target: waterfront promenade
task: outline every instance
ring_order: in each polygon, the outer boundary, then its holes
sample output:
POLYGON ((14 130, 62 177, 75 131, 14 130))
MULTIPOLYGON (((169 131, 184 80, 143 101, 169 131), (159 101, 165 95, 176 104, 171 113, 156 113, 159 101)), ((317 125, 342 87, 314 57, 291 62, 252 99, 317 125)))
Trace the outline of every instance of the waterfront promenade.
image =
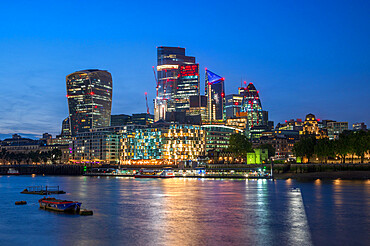
MULTIPOLYGON (((274 178, 281 179, 293 178, 322 179, 334 179, 338 178, 347 179, 370 179, 370 164, 273 164, 273 172, 274 178)), ((0 165, 0 175, 6 175, 10 167, 18 171, 22 175, 41 174, 48 175, 87 175, 94 176, 98 175, 105 176, 133 176, 132 170, 138 171, 142 168, 153 169, 159 169, 165 166, 120 166, 104 167, 97 173, 96 171, 92 171, 88 168, 89 172, 84 172, 84 167, 80 165, 0 165), (121 170, 126 170, 126 172, 117 173, 111 173, 118 168, 121 170)), ((232 164, 223 165, 219 164, 212 165, 208 165, 204 168, 206 172, 204 176, 186 171, 194 170, 190 168, 186 168, 182 171, 188 174, 188 177, 198 177, 227 178, 246 178, 245 174, 258 169, 265 170, 265 172, 270 172, 271 168, 271 164, 254 165, 232 164)), ((180 170, 176 166, 172 168, 176 171, 180 170)), ((93 168, 96 170, 99 168, 93 168)), ((182 174, 177 176, 183 176, 182 174)))

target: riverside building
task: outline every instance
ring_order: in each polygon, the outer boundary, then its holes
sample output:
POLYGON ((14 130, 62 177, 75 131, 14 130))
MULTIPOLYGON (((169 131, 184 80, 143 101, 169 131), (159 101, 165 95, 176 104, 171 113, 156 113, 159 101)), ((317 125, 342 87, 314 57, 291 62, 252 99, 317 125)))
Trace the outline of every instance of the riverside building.
POLYGON ((95 69, 89 69, 75 72, 66 76, 67 95, 69 111, 69 121, 71 133, 74 137, 77 133, 86 132, 95 127, 110 126, 110 120, 112 101, 112 75, 107 71, 95 69))
POLYGON ((212 151, 219 151, 223 149, 226 149, 229 145, 229 140, 231 135, 234 134, 238 133, 242 134, 244 131, 235 127, 233 127, 222 125, 202 125, 201 128, 205 131, 206 135, 206 150, 207 152, 212 151))
POLYGON ((70 151, 70 158, 68 162, 78 164, 119 164, 120 148, 120 142, 121 134, 115 132, 107 131, 93 131, 91 132, 85 132, 79 133, 75 136, 72 137, 72 142, 69 147, 70 151))
POLYGON ((137 129, 129 134, 123 139, 122 146, 123 153, 121 164, 142 165, 174 165, 182 161, 197 161, 199 156, 203 156, 205 153, 205 131, 198 126, 192 125, 176 125, 178 124, 157 126, 141 129, 137 129))

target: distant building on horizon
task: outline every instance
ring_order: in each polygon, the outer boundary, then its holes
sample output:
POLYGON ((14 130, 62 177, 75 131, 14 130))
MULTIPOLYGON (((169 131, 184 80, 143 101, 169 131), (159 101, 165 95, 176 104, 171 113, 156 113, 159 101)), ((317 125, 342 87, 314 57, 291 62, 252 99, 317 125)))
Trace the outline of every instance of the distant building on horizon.
POLYGON ((111 119, 110 126, 120 126, 127 125, 131 123, 131 118, 133 118, 129 115, 124 114, 120 114, 118 115, 111 115, 111 119))
POLYGON ((71 131, 70 126, 69 117, 65 118, 62 122, 62 125, 61 136, 71 136, 71 131))
POLYGON ((295 120, 293 119, 284 121, 286 122, 284 123, 278 123, 275 128, 275 130, 282 130, 297 131, 302 133, 303 131, 303 123, 302 119, 299 118, 295 120))
POLYGON ((154 123, 154 116, 150 114, 144 113, 140 113, 138 114, 133 114, 132 117, 132 124, 137 125, 149 125, 153 123, 154 123))
POLYGON ((111 125, 109 126, 115 126, 134 125, 149 125, 153 123, 154 123, 154 115, 145 113, 138 113, 140 114, 125 115, 127 114, 111 115, 111 125))
POLYGON ((367 124, 366 126, 364 122, 360 122, 362 123, 354 123, 352 126, 353 130, 356 131, 365 130, 366 132, 367 128, 367 124))
POLYGON ((72 73, 66 76, 66 82, 69 113, 69 120, 71 135, 75 135, 78 133, 87 132, 91 129, 97 127, 108 126, 110 125, 110 121, 112 102, 112 76, 108 71, 95 69, 90 69, 86 70, 83 70, 72 73))
MULTIPOLYGON (((310 113, 306 115, 306 116, 302 126, 303 126, 302 132, 300 132, 300 135, 314 135, 317 139, 326 138, 328 133, 327 128, 324 128, 322 123, 319 118, 318 120, 315 115, 311 113, 310 113)), ((325 124, 327 124, 328 127, 330 123, 333 123, 331 121, 327 120, 325 124)))
POLYGON ((348 122, 337 122, 333 121, 335 122, 328 122, 327 125, 327 131, 329 139, 330 140, 338 139, 340 134, 344 131, 347 130, 348 130, 348 122))

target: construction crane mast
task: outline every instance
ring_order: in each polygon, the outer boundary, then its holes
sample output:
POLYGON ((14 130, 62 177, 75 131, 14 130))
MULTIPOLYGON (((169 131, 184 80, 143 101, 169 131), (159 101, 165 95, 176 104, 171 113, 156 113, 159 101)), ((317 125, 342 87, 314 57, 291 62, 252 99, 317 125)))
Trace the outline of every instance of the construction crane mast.
POLYGON ((147 92, 145 92, 145 98, 146 102, 147 114, 150 114, 149 109, 147 97, 147 92))
POLYGON ((159 85, 158 80, 156 74, 156 72, 153 65, 152 67, 153 71, 156 83, 156 95, 158 98, 158 93, 159 85))

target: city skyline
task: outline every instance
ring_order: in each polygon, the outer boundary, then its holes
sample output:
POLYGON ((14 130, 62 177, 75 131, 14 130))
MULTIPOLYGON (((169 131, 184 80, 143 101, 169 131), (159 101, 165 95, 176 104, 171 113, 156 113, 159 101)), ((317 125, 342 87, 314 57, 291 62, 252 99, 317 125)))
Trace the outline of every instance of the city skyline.
MULTIPOLYGON (((330 3, 322 4, 316 9, 313 3, 292 3, 297 13, 292 13, 283 5, 276 6, 280 12, 276 14, 272 5, 264 9, 257 3, 239 3, 243 7, 248 7, 246 11, 249 15, 234 17, 242 13, 237 10, 232 11, 226 6, 223 12, 228 19, 201 22, 203 16, 195 13, 190 23, 199 22, 200 30, 195 30, 196 35, 189 37, 178 27, 173 36, 161 31, 150 37, 145 32, 153 34, 158 20, 150 24, 137 21, 133 26, 117 31, 120 25, 126 25, 131 22, 118 15, 123 6, 118 3, 111 3, 114 21, 90 22, 74 26, 74 22, 63 19, 64 26, 57 19, 67 7, 77 8, 82 6, 77 5, 52 3, 51 7, 56 17, 46 11, 43 6, 31 6, 21 9, 19 14, 16 4, 7 4, 7 13, 0 18, 4 22, 10 22, 12 15, 26 14, 22 20, 12 21, 13 25, 0 27, 0 44, 5 51, 0 56, 0 60, 3 69, 0 83, 3 89, 0 95, 3 101, 1 109, 0 134, 8 134, 15 133, 37 135, 48 132, 54 135, 60 133, 62 120, 69 115, 65 89, 65 76, 76 71, 88 69, 108 70, 112 75, 114 84, 112 114, 129 114, 146 112, 144 92, 148 92, 150 113, 154 114, 152 100, 155 96, 155 81, 152 69, 156 64, 156 46, 178 46, 186 48, 189 55, 196 57, 199 68, 201 91, 204 91, 204 71, 206 67, 225 77, 225 94, 235 94, 242 81, 253 82, 259 90, 264 110, 269 111, 269 118, 277 123, 294 118, 302 118, 311 112, 321 119, 329 119, 341 121, 369 123, 369 99, 368 95, 370 78, 368 69, 369 65, 369 35, 362 31, 368 29, 368 18, 363 5, 352 2, 349 9, 345 2, 336 2, 336 8, 332 10, 330 3), (102 27, 109 23, 114 25, 105 29, 103 34, 86 39, 73 36, 79 33, 86 35, 93 29, 94 24, 102 27), (223 37, 210 40, 205 33, 218 33, 223 37), (41 17, 26 19, 32 11, 41 13, 41 17), (274 30, 274 23, 280 27, 279 32, 274 30), (269 13, 268 21, 261 18, 269 13), (299 30, 300 25, 304 26, 304 32, 299 30), (230 23, 235 24, 228 29, 230 23), (310 22, 306 23, 308 17, 310 22)), ((223 6, 217 3, 210 10, 221 11, 223 6)), ((99 5, 85 7, 92 11, 98 11, 99 5)), ((150 13, 154 20, 154 10, 144 9, 143 13, 150 13)), ((196 8, 203 10, 207 7, 201 2, 196 8)), ((134 3, 129 3, 127 10, 137 7, 134 3)), ((191 7, 185 5, 185 10, 191 7)), ((86 13, 77 18, 83 18, 86 13)))

